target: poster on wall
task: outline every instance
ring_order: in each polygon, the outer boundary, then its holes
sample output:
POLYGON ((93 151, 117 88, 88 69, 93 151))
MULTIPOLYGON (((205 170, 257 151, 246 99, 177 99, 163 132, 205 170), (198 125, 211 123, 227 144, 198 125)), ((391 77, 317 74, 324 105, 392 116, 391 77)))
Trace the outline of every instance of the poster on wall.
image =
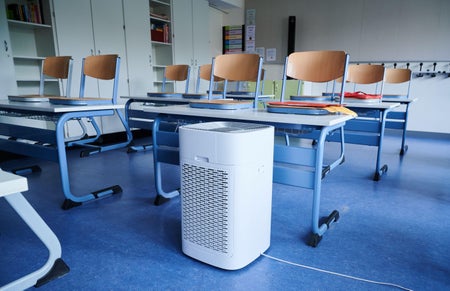
POLYGON ((245 51, 249 53, 254 53, 255 51, 255 25, 248 25, 246 26, 245 41, 245 51))

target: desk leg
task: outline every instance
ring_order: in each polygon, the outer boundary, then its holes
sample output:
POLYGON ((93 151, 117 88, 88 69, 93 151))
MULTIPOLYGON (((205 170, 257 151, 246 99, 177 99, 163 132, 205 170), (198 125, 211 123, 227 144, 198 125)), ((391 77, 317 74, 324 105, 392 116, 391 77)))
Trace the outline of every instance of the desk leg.
POLYGON ((49 251, 49 257, 46 263, 39 269, 0 288, 3 290, 24 290, 34 285, 37 287, 42 285, 54 279, 61 277, 69 272, 69 268, 61 258, 61 246, 57 237, 34 209, 23 196, 21 193, 16 193, 4 197, 7 201, 45 245, 49 251))
POLYGON ((408 145, 406 145, 406 133, 407 127, 408 115, 410 103, 408 103, 407 105, 406 103, 405 117, 404 124, 403 122, 402 138, 402 142, 401 146, 400 155, 404 155, 408 149, 408 145))
POLYGON ((179 189, 168 192, 164 192, 162 184, 161 162, 177 165, 179 165, 178 137, 178 133, 174 132, 169 132, 165 135, 163 131, 160 131, 160 125, 161 121, 159 118, 155 118, 153 125, 153 133, 152 131, 153 147, 154 171, 157 196, 154 203, 155 205, 159 205, 165 202, 169 199, 178 196, 180 193, 179 189), (169 146, 173 150, 165 149, 160 149, 161 145, 169 146))
POLYGON ((99 190, 80 196, 73 195, 70 188, 70 183, 68 167, 64 134, 64 124, 69 120, 89 116, 93 117, 98 116, 103 116, 108 115, 104 112, 100 111, 93 111, 91 112, 80 112, 82 113, 75 112, 63 114, 59 119, 56 125, 56 132, 57 148, 60 172, 63 192, 66 198, 62 206, 63 209, 66 210, 80 205, 84 202, 115 194, 123 192, 120 186, 116 185, 99 190))
MULTIPOLYGON (((317 146, 316 155, 316 159, 314 178, 313 195, 312 218, 312 233, 308 242, 308 245, 315 247, 318 245, 322 238, 323 234, 327 231, 331 224, 339 219, 339 212, 336 210, 332 211, 330 215, 323 220, 319 218, 320 206, 321 184, 323 175, 322 171, 323 163, 323 158, 325 142, 326 137, 332 129, 330 128, 323 128, 321 131, 317 146)), ((341 155, 337 162, 342 164, 344 153, 343 125, 341 125, 341 155)))
POLYGON ((379 141, 377 152, 376 170, 373 179, 374 181, 378 181, 380 180, 382 175, 387 172, 388 168, 387 164, 380 166, 381 162, 381 158, 383 142, 385 130, 385 127, 387 116, 388 111, 386 110, 382 112, 381 117, 381 125, 379 141))
MULTIPOLYGON (((128 146, 128 153, 132 153, 142 151, 151 150, 153 145, 152 144, 140 145, 133 145, 132 140, 128 146)), ((125 107, 125 119, 127 122, 129 126, 130 124, 130 118, 129 114, 131 105, 133 102, 138 102, 143 103, 143 101, 137 101, 133 99, 130 99, 126 102, 125 107)))

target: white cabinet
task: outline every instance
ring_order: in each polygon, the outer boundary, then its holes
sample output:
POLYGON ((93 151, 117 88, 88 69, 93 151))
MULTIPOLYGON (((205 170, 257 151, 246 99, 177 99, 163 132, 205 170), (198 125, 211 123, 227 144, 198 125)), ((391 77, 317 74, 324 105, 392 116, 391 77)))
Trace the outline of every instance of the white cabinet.
MULTIPOLYGON (((122 4, 122 0, 81 0, 77 1, 67 0, 56 0, 54 4, 55 18, 59 55, 67 55, 72 56, 74 60, 71 96, 79 96, 79 88, 81 73, 81 62, 83 58, 90 55, 107 54, 118 54, 121 58, 121 63, 119 85, 119 95, 129 95, 127 79, 127 70, 124 26, 122 4)), ((106 84, 92 80, 86 80, 85 96, 92 97, 107 97, 112 96, 112 84, 106 84)))
MULTIPOLYGON (((125 40, 123 5, 122 0, 58 0, 54 2, 55 18, 59 55, 68 55, 73 57, 74 61, 71 96, 79 96, 79 87, 81 75, 81 63, 83 58, 90 55, 109 54, 117 54, 121 57, 119 84, 118 87, 118 102, 122 103, 126 102, 120 96, 129 96, 127 68, 127 58, 125 40)), ((112 96, 113 81, 98 81, 94 79, 86 78, 85 97, 98 97, 107 98, 112 96)), ((101 117, 101 129, 104 134, 124 130, 118 118, 114 117, 101 117)))
MULTIPOLYGON (((191 66, 191 82, 189 88, 192 93, 195 89, 195 83, 199 66, 206 64, 211 63, 211 56, 209 40, 209 5, 207 0, 173 0, 174 34, 174 52, 175 58, 174 62, 177 64, 187 64, 191 66)), ((177 91, 183 90, 184 85, 180 83, 180 88, 177 88, 177 91)), ((207 84, 203 83, 205 87, 199 89, 203 91, 207 90, 207 84)))
POLYGON ((125 34, 127 54, 127 69, 128 73, 130 96, 142 96, 149 92, 153 91, 153 73, 151 65, 152 54, 151 47, 151 41, 149 36, 150 26, 149 13, 150 13, 148 0, 123 0, 123 9, 125 24, 125 34))
POLYGON ((6 15, 5 2, 0 0, 0 47, 0 99, 6 99, 9 94, 17 94, 17 85, 16 85, 14 65, 11 47, 11 44, 6 15))
MULTIPOLYGON (((42 61, 46 56, 55 56, 55 44, 51 14, 51 5, 50 0, 34 0, 30 1, 18 0, 6 0, 1 3, 2 7, 1 12, 2 17, 0 30, 2 37, 2 75, 8 73, 2 80, 8 80, 9 85, 1 90, 2 97, 6 92, 22 94, 38 94, 39 90, 40 70, 42 61), (10 57, 12 57, 14 69, 11 69, 10 57), (7 24, 5 25, 5 16, 8 15, 7 24), (15 79, 11 84, 11 78, 15 79)), ((45 94, 61 94, 60 85, 57 80, 49 80, 46 85, 45 94)))

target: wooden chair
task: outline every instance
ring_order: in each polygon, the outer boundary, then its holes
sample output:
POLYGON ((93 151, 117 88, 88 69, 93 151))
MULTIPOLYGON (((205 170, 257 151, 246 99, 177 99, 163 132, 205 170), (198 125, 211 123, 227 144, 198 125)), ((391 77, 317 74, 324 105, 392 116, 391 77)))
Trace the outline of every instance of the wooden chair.
MULTIPOLYGON (((307 51, 303 52, 295 52, 286 57, 284 68, 280 101, 285 101, 286 82, 288 78, 299 80, 300 82, 323 83, 333 81, 339 78, 346 79, 349 56, 343 51, 307 51)), ((323 98, 323 96, 299 96, 301 100, 313 100, 317 101, 323 98)), ((339 92, 342 96, 344 94, 345 82, 341 84, 339 92)), ((334 97, 334 91, 332 97, 334 97)))
POLYGON ((409 107, 414 100, 410 98, 410 92, 412 73, 410 69, 394 68, 387 68, 385 72, 385 82, 390 90, 394 90, 394 86, 397 91, 395 94, 383 94, 383 102, 399 102, 401 105, 399 109, 388 113, 387 115, 386 128, 402 130, 402 141, 400 155, 405 154, 408 148, 406 144, 406 133, 409 107))
MULTIPOLYGON (((82 63, 82 67, 80 83, 80 89, 79 98, 85 98, 86 77, 93 78, 99 80, 113 80, 112 92, 112 96, 110 100, 111 104, 117 104, 118 85, 120 72, 120 57, 115 54, 111 54, 107 55, 100 55, 90 56, 83 58, 82 63)), ((96 98, 88 97, 90 99, 94 99, 96 98)), ((101 99, 106 99, 102 97, 101 99)))
POLYGON ((24 95, 9 95, 8 97, 10 101, 33 102, 42 102, 47 101, 51 97, 55 98, 68 97, 70 96, 71 83, 72 77, 72 66, 73 62, 72 57, 68 56, 51 56, 43 59, 41 64, 40 81, 38 94, 24 95), (66 93, 62 96, 60 96, 60 93, 45 94, 45 84, 48 79, 66 80, 66 93))
POLYGON ((189 88, 190 66, 188 65, 170 65, 172 66, 167 66, 164 71, 163 83, 162 90, 163 92, 167 91, 165 87, 168 80, 175 81, 185 81, 185 93, 188 93, 189 88))
POLYGON ((385 74, 385 67, 382 65, 360 64, 353 64, 349 66, 348 72, 347 83, 353 83, 353 92, 347 92, 343 99, 348 101, 367 102, 375 101, 376 102, 381 102, 381 97, 383 93, 385 74))
POLYGON ((386 95, 386 94, 382 97, 404 97, 409 98, 410 88, 411 79, 412 73, 410 69, 392 68, 387 68, 385 72, 385 83, 392 84, 399 84, 403 83, 408 82, 407 90, 404 94, 398 95, 386 95))
MULTIPOLYGON (((243 82, 236 82, 236 90, 234 91, 228 91, 227 96, 228 97, 236 99, 247 99, 248 97, 252 97, 253 94, 251 90, 247 89, 248 90, 242 90, 241 86, 243 82)), ((260 91, 259 100, 266 99, 274 96, 272 95, 264 95, 264 89, 265 73, 265 69, 261 69, 260 91)), ((252 86, 254 82, 249 82, 252 84, 246 84, 252 86)))
MULTIPOLYGON (((199 93, 201 80, 210 81, 212 64, 206 64, 200 66, 198 71, 198 75, 196 84, 196 88, 195 92, 198 93, 199 93)), ((215 76, 214 76, 213 80, 214 84, 213 83, 214 88, 213 89, 217 91, 217 82, 221 82, 225 80, 219 77, 215 76)))
POLYGON ((42 62, 40 80, 39 95, 44 96, 45 86, 45 80, 49 77, 58 79, 62 80, 66 80, 66 90, 65 97, 70 97, 71 81, 72 80, 71 76, 72 72, 73 60, 71 56, 52 56, 50 57, 46 57, 42 62))
POLYGON ((161 90, 160 92, 149 92, 146 94, 150 97, 166 97, 181 98, 183 93, 181 92, 171 92, 167 91, 167 86, 168 82, 177 82, 184 81, 185 83, 184 93, 187 94, 189 89, 190 69, 190 65, 180 64, 178 65, 169 65, 164 68, 163 78, 161 90))
POLYGON ((262 74, 262 58, 257 54, 225 54, 213 58, 210 80, 210 85, 208 95, 208 99, 212 99, 213 92, 214 78, 217 77, 224 79, 224 90, 223 95, 228 97, 227 88, 228 81, 234 81, 238 82, 243 81, 250 81, 256 83, 255 90, 251 92, 254 105, 254 109, 258 105, 261 90, 260 89, 260 82, 262 74))
MULTIPOLYGON (((211 71, 212 64, 205 64, 200 66, 199 67, 196 80, 195 89, 195 93, 186 93, 182 94, 183 98, 194 99, 207 99, 208 97, 208 93, 206 89, 204 92, 200 92, 200 89, 202 81, 210 81, 211 71)), ((214 88, 213 95, 217 98, 222 98, 222 91, 217 91, 217 82, 225 81, 223 79, 216 76, 214 76, 214 88)))
MULTIPOLYGON (((90 56, 83 58, 82 63, 79 98, 69 98, 69 102, 74 102, 78 104, 77 102, 85 102, 82 104, 90 105, 113 104, 117 104, 118 87, 120 72, 120 57, 115 54, 110 54, 106 55, 100 55, 90 56), (85 97, 86 78, 96 79, 98 82, 107 81, 113 81, 111 98, 85 97)), ((82 151, 81 156, 87 156, 91 154, 119 148, 124 146, 124 143, 120 143, 106 146, 100 146, 88 145, 88 144, 96 141, 101 137, 102 131, 93 117, 88 117, 88 119, 94 128, 96 133, 96 137, 86 138, 68 143, 68 146, 77 145, 83 145, 92 147, 92 150, 82 151)), ((131 140, 132 137, 125 118, 120 110, 114 109, 115 112, 119 118, 127 134, 127 139, 131 140)), ((65 100, 58 99, 55 103, 62 102, 68 102, 65 100)), ((54 102, 56 100, 50 100, 54 102)))

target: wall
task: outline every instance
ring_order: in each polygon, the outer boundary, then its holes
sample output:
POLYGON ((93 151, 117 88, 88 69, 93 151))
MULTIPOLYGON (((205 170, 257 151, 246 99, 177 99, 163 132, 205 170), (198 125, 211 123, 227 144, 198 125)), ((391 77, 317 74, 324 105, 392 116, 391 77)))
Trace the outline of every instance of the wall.
MULTIPOLYGON (((296 34, 295 51, 316 50, 344 50, 350 53, 350 62, 359 62, 368 61, 384 63, 391 67, 395 61, 399 67, 405 67, 408 61, 413 71, 418 71, 423 61, 422 71, 433 70, 433 62, 437 63, 436 70, 450 72, 450 0, 430 0, 426 1, 416 0, 342 0, 338 1, 286 0, 246 0, 244 9, 256 9, 256 47, 277 48, 277 61, 265 63, 268 79, 282 79, 282 64, 287 53, 287 29, 289 16, 296 16, 296 34)), ((411 108, 408 130, 444 133, 450 133, 450 123, 447 118, 446 108, 450 108, 450 76, 441 74, 434 78, 426 77, 413 79, 411 95, 419 99, 411 108)))
POLYGON ((210 37, 210 41, 211 55, 214 56, 222 54, 222 27, 229 25, 241 25, 245 23, 244 13, 244 9, 238 8, 229 8, 225 10, 220 10, 210 7, 210 12, 209 16, 210 22, 210 31, 209 29, 210 37))

